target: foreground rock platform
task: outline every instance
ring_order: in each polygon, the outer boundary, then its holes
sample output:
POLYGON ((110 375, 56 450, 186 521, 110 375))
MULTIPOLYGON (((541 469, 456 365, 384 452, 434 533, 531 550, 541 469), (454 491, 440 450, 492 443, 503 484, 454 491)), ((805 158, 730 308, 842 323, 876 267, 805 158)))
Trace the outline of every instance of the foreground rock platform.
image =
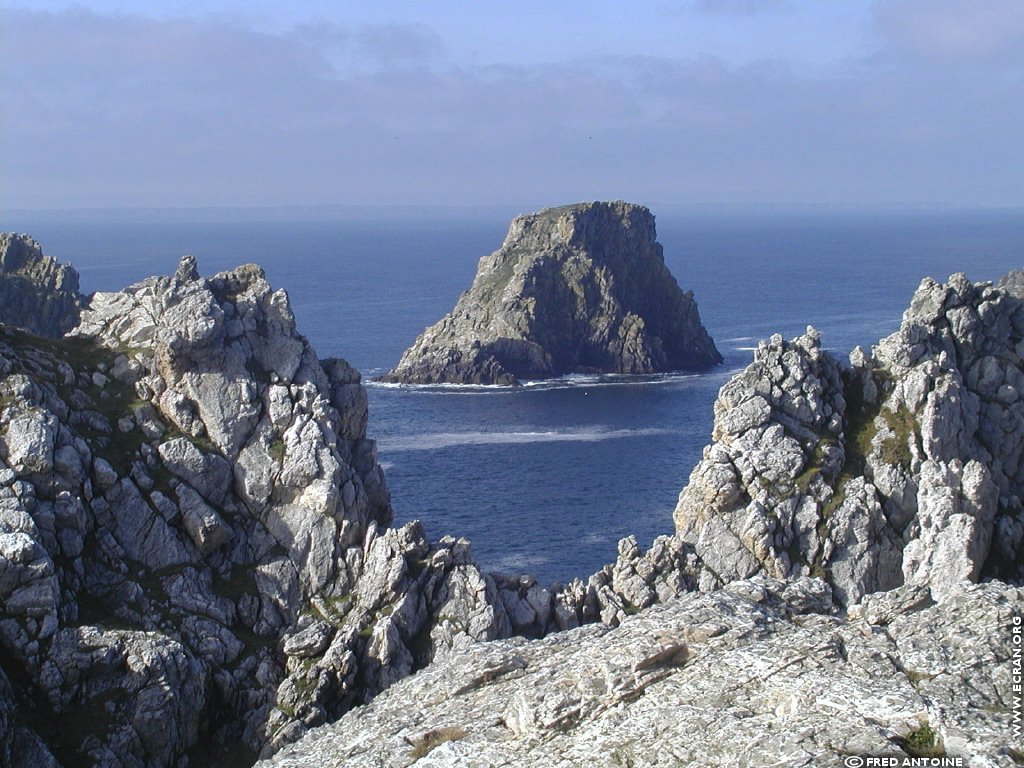
POLYGON ((594 625, 530 642, 518 639, 483 644, 438 658, 430 668, 396 685, 368 704, 259 765, 263 768, 403 768, 410 765, 488 768, 503 766, 571 767, 580 766, 842 766, 846 755, 963 757, 965 765, 1014 766, 1019 755, 1011 738, 1011 622, 1024 608, 1024 592, 998 583, 972 586, 951 601, 935 605, 926 589, 908 587, 869 599, 846 619, 828 614, 832 604, 822 582, 807 578, 789 582, 760 578, 734 583, 712 594, 691 593, 627 618, 618 628, 594 625))
POLYGON ((394 369, 381 378, 387 382, 429 384, 435 383, 514 385, 521 380, 550 378, 571 373, 647 374, 679 370, 704 370, 723 360, 701 322, 692 293, 684 293, 664 263, 662 248, 656 241, 654 216, 643 206, 621 202, 593 202, 548 209, 514 218, 501 249, 481 259, 473 284, 447 316, 423 332, 394 369))

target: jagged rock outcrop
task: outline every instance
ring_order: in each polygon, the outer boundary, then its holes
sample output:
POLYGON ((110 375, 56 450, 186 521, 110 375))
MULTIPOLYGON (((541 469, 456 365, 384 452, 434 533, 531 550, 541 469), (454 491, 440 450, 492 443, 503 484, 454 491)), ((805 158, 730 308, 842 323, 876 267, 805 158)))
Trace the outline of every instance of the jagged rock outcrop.
POLYGON ((391 502, 373 443, 365 437, 367 399, 358 373, 341 360, 320 361, 296 328, 285 293, 271 290, 261 270, 250 265, 204 280, 188 256, 173 277, 152 278, 118 293, 96 294, 72 336, 50 341, 0 327, 0 713, 0 749, 7 766, 43 765, 45 759, 110 766, 216 765, 232 747, 240 754, 271 750, 368 699, 443 648, 511 633, 493 582, 469 562, 467 542, 447 538, 431 546, 417 524, 390 530, 391 502), (29 711, 57 722, 56 728, 33 729, 29 711))
POLYGON ((1024 488, 1024 416, 1019 395, 1024 384, 1024 304, 1020 275, 1011 274, 996 286, 954 275, 946 285, 925 279, 905 313, 900 330, 877 344, 871 357, 858 348, 845 363, 824 350, 814 329, 788 343, 778 335, 758 346, 752 365, 724 386, 716 403, 713 439, 681 495, 675 515, 678 535, 692 545, 705 570, 699 579, 705 589, 761 572, 779 579, 814 573, 829 580, 841 605, 854 603, 863 595, 909 583, 928 584, 940 600, 984 575, 1019 581, 1024 574, 1020 553, 1024 527, 1021 499, 1024 488))
POLYGON ((366 703, 394 683, 444 657, 460 657, 471 644, 514 636, 539 637, 597 622, 613 627, 641 609, 695 588, 700 568, 691 548, 676 537, 660 537, 645 554, 631 537, 620 542, 618 560, 587 579, 546 587, 530 576, 512 577, 482 573, 471 559, 468 541, 447 537, 430 544, 418 522, 395 529, 369 532, 362 567, 354 592, 334 598, 314 598, 308 610, 284 636, 282 646, 288 677, 281 683, 267 729, 272 735, 264 756, 302 737, 311 727, 333 722, 356 705, 366 703))
POLYGON ((29 236, 10 233, 0 233, 0 323, 18 326, 40 336, 60 337, 77 325, 81 308, 87 301, 79 292, 79 276, 72 267, 43 254, 40 245, 29 236))
POLYGON ((1013 766, 1020 757, 1011 735, 1011 621, 1024 610, 1022 590, 997 583, 973 586, 936 605, 925 588, 908 586, 867 600, 847 618, 833 615, 827 586, 809 577, 783 582, 759 576, 711 593, 691 593, 628 618, 617 628, 593 625, 530 642, 520 639, 477 645, 441 659, 330 726, 323 727, 259 766, 286 768, 305 766, 555 766, 759 765, 842 766, 847 755, 962 757, 965 765, 1013 766))
POLYGON ((0 328, 0 667, 9 684, 0 688, 0 748, 11 766, 88 761, 98 765, 199 765, 229 757, 222 750, 270 753, 317 725, 332 721, 436 657, 471 642, 525 634, 537 636, 601 619, 614 624, 630 612, 693 585, 673 565, 697 572, 683 548, 658 544, 647 554, 625 541, 618 563, 583 582, 549 590, 528 578, 493 578, 473 565, 467 541, 447 537, 431 544, 419 524, 390 529, 391 507, 373 443, 365 437, 367 399, 358 373, 341 360, 320 361, 297 330, 284 292, 271 290, 259 268, 247 266, 204 280, 188 256, 173 277, 150 278, 121 292, 96 294, 70 337, 47 341, 10 328, 0 328), (57 719, 58 728, 34 730, 22 716, 27 710, 57 719))
POLYGON ((510 385, 524 379, 543 379, 575 372, 643 374, 685 369, 705 369, 722 361, 710 336, 702 325, 692 293, 683 293, 664 263, 661 246, 656 242, 654 216, 644 207, 632 204, 595 202, 550 209, 514 218, 501 249, 481 259, 473 284, 447 316, 423 332, 383 381, 420 384, 443 383, 510 385))

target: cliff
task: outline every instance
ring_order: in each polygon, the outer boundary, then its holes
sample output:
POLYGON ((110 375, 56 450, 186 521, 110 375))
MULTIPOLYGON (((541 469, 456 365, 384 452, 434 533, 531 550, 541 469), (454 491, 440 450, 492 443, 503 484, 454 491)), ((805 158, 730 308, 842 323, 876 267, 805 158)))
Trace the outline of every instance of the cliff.
POLYGON ((80 311, 86 300, 79 292, 79 276, 73 268, 44 255, 39 244, 28 236, 0 232, 0 323, 18 326, 40 336, 59 337, 77 325, 80 311))
POLYGON ((709 368, 722 360, 700 319, 692 293, 683 293, 665 264, 661 247, 656 241, 654 217, 645 207, 621 202, 596 202, 549 209, 514 218, 501 249, 481 259, 473 284, 444 319, 424 331, 382 381, 408 383, 516 384, 520 379, 543 379, 575 372, 637 374, 709 368))
POLYGON ((428 753, 433 764, 547 764, 563 753, 580 762, 648 764, 660 754, 699 761, 702 750, 733 763, 758 738, 769 756, 816 765, 839 752, 940 749, 1009 765, 1009 622, 1023 610, 1021 590, 985 579, 1021 580, 1021 358, 1024 313, 1019 272, 992 286, 954 277, 946 285, 924 281, 896 334, 846 362, 825 351, 814 331, 789 343, 776 337, 760 345, 752 365, 723 388, 715 409, 713 440, 680 497, 676 533, 661 537, 644 553, 631 537, 620 542, 617 560, 589 578, 547 588, 528 577, 495 577, 477 569, 464 539, 429 540, 418 522, 391 529, 390 495, 366 429, 366 395, 357 372, 341 360, 320 360, 296 327, 287 298, 252 264, 204 279, 187 256, 173 276, 152 278, 120 292, 95 294, 71 335, 50 340, 0 325, 0 762, 4 765, 199 766, 248 761, 302 740, 273 760, 283 764, 408 764, 428 753))
POLYGON ((1024 387, 1024 294, 1019 273, 1012 273, 997 285, 975 284, 956 274, 945 285, 926 279, 915 294, 897 332, 879 342, 870 355, 857 348, 845 362, 824 351, 814 330, 788 343, 777 336, 759 345, 752 364, 723 388, 715 405, 714 440, 693 472, 674 513, 679 536, 693 545, 706 567, 705 583, 722 583, 763 573, 779 579, 814 573, 829 580, 841 604, 855 603, 861 596, 909 582, 927 584, 944 593, 983 576, 1019 581, 1024 575, 1020 554, 1024 530, 1024 462, 1024 417, 1020 397, 1024 387))
POLYGON ((373 442, 366 438, 366 396, 358 373, 341 360, 320 360, 296 328, 285 292, 273 290, 255 265, 203 279, 188 256, 173 277, 152 278, 118 293, 96 294, 73 335, 52 341, 0 326, 0 763, 13 767, 51 765, 152 766, 217 765, 275 748, 353 707, 462 639, 487 639, 511 632, 491 581, 468 562, 468 545, 450 538, 430 545, 417 524, 389 530, 392 506, 373 442))

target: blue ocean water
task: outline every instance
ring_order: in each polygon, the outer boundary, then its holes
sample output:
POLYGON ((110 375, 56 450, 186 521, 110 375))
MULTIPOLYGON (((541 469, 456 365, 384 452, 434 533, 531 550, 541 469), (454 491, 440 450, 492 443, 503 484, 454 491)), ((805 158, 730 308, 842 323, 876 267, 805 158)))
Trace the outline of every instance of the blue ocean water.
MULTIPOLYGON (((616 540, 633 532, 644 545, 672 528, 671 513, 678 495, 710 435, 713 399, 728 377, 748 363, 758 340, 778 331, 790 338, 812 323, 821 331, 825 345, 844 354, 857 343, 867 346, 898 327, 901 314, 922 276, 941 278, 962 270, 973 280, 990 280, 1024 264, 1024 212, 889 213, 885 214, 661 215, 656 223, 667 262, 683 288, 694 290, 703 319, 726 361, 711 373, 642 378, 582 377, 513 390, 370 386, 370 435, 376 438, 392 491, 397 523, 419 518, 433 539, 450 532, 472 539, 474 556, 485 568, 510 573, 531 573, 548 582, 584 577, 614 559, 616 540)), ((419 332, 447 312, 472 280, 478 258, 499 247, 509 222, 504 218, 391 221, 124 224, 98 221, 12 220, 0 213, 0 229, 31 232, 48 253, 77 266, 84 291, 117 289, 151 274, 170 274, 182 253, 196 254, 202 274, 209 274, 247 262, 261 263, 274 286, 287 288, 301 330, 323 356, 343 356, 371 377, 390 368, 419 332)))

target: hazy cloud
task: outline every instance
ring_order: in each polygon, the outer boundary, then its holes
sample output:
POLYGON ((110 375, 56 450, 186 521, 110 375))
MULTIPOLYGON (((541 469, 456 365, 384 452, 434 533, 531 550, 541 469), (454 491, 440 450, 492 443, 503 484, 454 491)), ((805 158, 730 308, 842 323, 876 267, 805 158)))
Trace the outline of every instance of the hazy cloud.
POLYGON ((738 14, 749 15, 775 11, 783 5, 783 0, 695 0, 694 6, 699 12, 717 14, 738 14))
POLYGON ((956 6, 942 1, 880 3, 875 16, 883 47, 840 72, 823 75, 781 59, 738 66, 713 56, 602 56, 538 65, 469 66, 453 64, 438 33, 422 25, 347 27, 329 22, 309 24, 281 33, 258 32, 226 20, 159 20, 79 11, 55 14, 5 11, 0 71, 0 169, 2 204, 11 207, 270 205, 324 203, 510 203, 536 205, 603 197, 673 202, 927 202, 1024 205, 1019 129, 1024 119, 1024 69, 1011 47, 1014 14, 1006 3, 1004 28, 966 36, 977 56, 1000 56, 1001 77, 993 78, 989 70, 936 66, 921 51, 943 52, 950 43, 931 28, 956 6))
POLYGON ((439 59, 444 54, 444 47, 439 36, 430 29, 420 26, 389 24, 368 26, 358 31, 356 35, 356 53, 382 63, 439 59))
POLYGON ((979 57, 984 58, 1009 54, 1019 58, 1024 54, 1024 3, 1019 0, 974 0, 967 2, 960 0, 890 0, 876 4, 875 15, 879 25, 897 47, 913 53, 959 59, 979 57))

